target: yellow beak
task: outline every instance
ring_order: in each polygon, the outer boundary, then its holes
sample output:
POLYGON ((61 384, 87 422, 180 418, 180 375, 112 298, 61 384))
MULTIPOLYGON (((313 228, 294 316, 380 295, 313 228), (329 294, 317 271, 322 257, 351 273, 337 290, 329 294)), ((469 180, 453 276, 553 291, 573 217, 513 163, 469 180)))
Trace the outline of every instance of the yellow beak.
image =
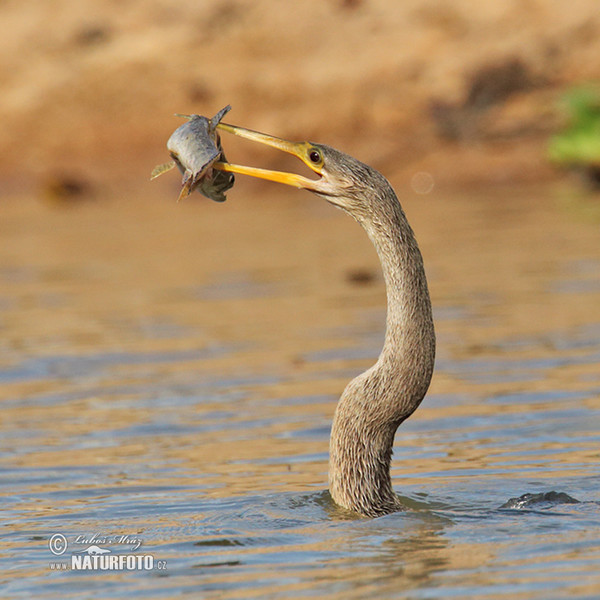
MULTIPOLYGON (((315 163, 309 157, 314 146, 308 142, 293 142, 244 128, 224 123, 220 123, 217 128, 237 136, 271 146, 300 158, 309 168, 319 175, 323 175, 322 170, 322 161, 315 163)), ((224 171, 247 175, 310 190, 316 190, 316 185, 319 180, 313 180, 296 174, 222 162, 213 163, 213 168, 224 171)))

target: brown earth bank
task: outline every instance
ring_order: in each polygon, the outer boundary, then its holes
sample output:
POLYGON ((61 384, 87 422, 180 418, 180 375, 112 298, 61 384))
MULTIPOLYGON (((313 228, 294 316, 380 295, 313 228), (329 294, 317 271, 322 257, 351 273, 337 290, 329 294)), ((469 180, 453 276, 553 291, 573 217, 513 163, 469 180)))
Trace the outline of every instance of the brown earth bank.
MULTIPOLYGON (((596 0, 487 2, 426 0, 304 0, 298 3, 273 0, 217 0, 169 2, 165 0, 32 0, 0 1, 0 119, 0 178, 4 187, 39 186, 52 194, 76 194, 107 182, 135 185, 146 180, 153 164, 167 160, 165 141, 179 122, 172 113, 213 114, 227 103, 233 105, 227 121, 284 137, 325 142, 363 159, 397 181, 410 181, 418 172, 427 172, 436 183, 453 184, 537 181, 555 174, 545 157, 547 138, 562 122, 558 99, 567 87, 600 78, 600 16, 596 0)), ((247 144, 235 144, 235 161, 279 167, 282 158, 247 144)))

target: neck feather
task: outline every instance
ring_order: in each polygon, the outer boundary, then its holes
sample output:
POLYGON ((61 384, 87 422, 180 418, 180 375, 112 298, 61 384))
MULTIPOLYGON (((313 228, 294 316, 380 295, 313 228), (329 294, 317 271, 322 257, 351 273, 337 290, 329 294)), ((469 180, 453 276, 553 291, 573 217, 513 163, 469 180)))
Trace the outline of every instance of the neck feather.
POLYGON ((427 391, 433 370, 435 350, 435 338, 431 307, 422 258, 411 228, 391 187, 385 199, 385 210, 364 219, 359 219, 375 246, 382 266, 387 291, 387 311, 385 343, 379 359, 373 367, 349 383, 338 403, 332 429, 330 448, 330 490, 333 498, 339 505, 368 516, 375 516, 392 512, 401 508, 398 497, 393 493, 390 476, 390 466, 394 436, 398 426, 416 410, 427 391))

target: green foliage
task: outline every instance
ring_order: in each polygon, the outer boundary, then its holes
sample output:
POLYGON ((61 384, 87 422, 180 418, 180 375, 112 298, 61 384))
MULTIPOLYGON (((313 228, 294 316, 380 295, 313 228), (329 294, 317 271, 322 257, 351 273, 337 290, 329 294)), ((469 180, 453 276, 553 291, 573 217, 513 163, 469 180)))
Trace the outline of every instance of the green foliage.
POLYGON ((582 166, 600 166, 600 86, 589 86, 582 88, 575 89, 566 94, 564 101, 569 120, 567 128, 562 132, 554 136, 550 141, 548 151, 550 159, 558 163, 582 166))

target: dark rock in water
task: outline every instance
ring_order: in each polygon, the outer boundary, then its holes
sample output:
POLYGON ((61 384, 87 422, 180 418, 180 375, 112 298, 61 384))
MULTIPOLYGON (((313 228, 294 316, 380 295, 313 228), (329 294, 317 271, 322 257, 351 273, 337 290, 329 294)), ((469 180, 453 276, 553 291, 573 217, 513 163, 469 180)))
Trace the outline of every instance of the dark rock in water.
POLYGON ((77 202, 89 199, 93 193, 92 184, 87 180, 78 176, 59 173, 54 173, 45 179, 42 189, 44 199, 52 204, 65 206, 69 205, 73 205, 77 202))
POLYGON ((555 505, 562 504, 577 504, 581 502, 563 492, 550 491, 543 493, 527 493, 517 498, 511 498, 499 508, 504 509, 543 508, 548 508, 555 505))

